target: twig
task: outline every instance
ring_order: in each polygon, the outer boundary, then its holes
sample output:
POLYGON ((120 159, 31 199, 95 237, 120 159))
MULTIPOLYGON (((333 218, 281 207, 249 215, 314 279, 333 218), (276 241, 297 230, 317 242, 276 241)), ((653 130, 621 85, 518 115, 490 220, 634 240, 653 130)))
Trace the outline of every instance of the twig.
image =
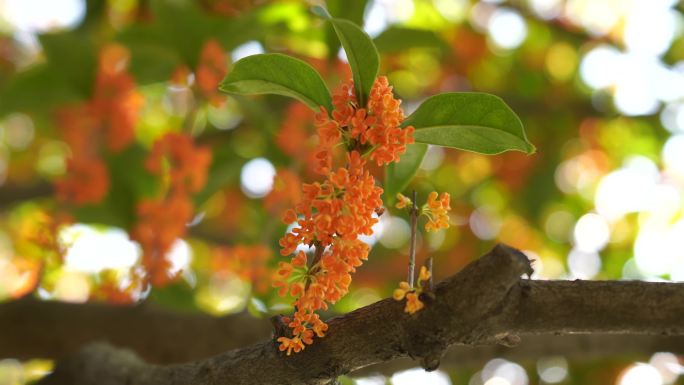
POLYGON ((413 190, 412 197, 412 206, 410 212, 410 219, 411 235, 409 255, 408 272, 408 282, 410 287, 413 287, 414 283, 414 277, 416 249, 417 223, 417 214, 416 197, 417 195, 415 190, 413 190))

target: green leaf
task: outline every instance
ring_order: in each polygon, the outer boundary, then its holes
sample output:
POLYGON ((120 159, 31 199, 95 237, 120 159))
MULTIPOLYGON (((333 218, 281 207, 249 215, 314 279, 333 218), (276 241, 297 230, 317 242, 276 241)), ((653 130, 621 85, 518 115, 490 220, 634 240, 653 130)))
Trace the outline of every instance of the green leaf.
POLYGON ((498 97, 483 93, 444 93, 429 98, 419 106, 417 110, 401 124, 405 127, 411 125, 415 127, 414 138, 416 142, 454 148, 486 154, 496 154, 510 150, 522 151, 529 154, 534 153, 535 147, 528 141, 521 122, 515 113, 498 97))
POLYGON ((331 19, 332 17, 326 8, 323 7, 319 5, 314 5, 316 6, 311 7, 311 11, 316 15, 327 20, 327 19, 331 19))
POLYGON ((128 47, 131 53, 131 63, 128 71, 134 76, 137 84, 143 85, 166 81, 170 78, 173 72, 179 65, 181 61, 174 51, 160 45, 142 44, 130 44, 128 47))
MULTIPOLYGON (((312 12, 322 18, 326 20, 333 18, 338 18, 348 20, 358 25, 362 25, 364 12, 367 4, 367 0, 357 0, 353 1, 343 0, 326 0, 327 9, 319 6, 312 7, 312 12)), ((325 42, 328 49, 328 59, 331 61, 336 61, 338 52, 341 46, 340 41, 331 23, 325 27, 325 42)))
POLYGON ((224 92, 247 95, 262 94, 278 94, 295 98, 303 102, 316 111, 318 111, 320 106, 324 106, 330 112, 332 108, 330 92, 318 73, 306 63, 298 59, 280 54, 261 54, 246 57, 236 62, 233 68, 220 85, 219 89, 224 92))
POLYGON ((384 200, 390 204, 394 201, 396 194, 404 190, 407 186, 419 168, 426 153, 428 148, 427 144, 418 143, 408 145, 406 153, 402 155, 398 163, 391 163, 386 167, 384 185, 384 200))
POLYGON ((365 106, 373 84, 378 74, 379 68, 379 55, 376 48, 371 39, 361 28, 347 20, 334 18, 330 20, 347 56, 347 59, 351 67, 357 95, 357 99, 362 106, 365 106))
POLYGON ((0 118, 7 114, 18 111, 25 112, 41 112, 49 114, 55 105, 65 104, 85 100, 87 95, 74 88, 74 83, 68 81, 58 68, 51 67, 46 64, 40 64, 20 72, 9 78, 0 90, 0 118), (49 92, 37 93, 42 89, 50 90, 49 92))
POLYGON ((87 37, 79 35, 74 32, 63 32, 65 33, 48 34, 40 35, 39 39, 42 46, 49 66, 60 71, 62 77, 67 81, 72 84, 74 89, 84 96, 91 94, 97 66, 97 55, 91 42, 87 37))
POLYGON ((392 53, 401 52, 411 48, 434 48, 438 49, 443 53, 449 52, 450 48, 445 41, 438 36, 435 32, 427 30, 416 29, 400 27, 390 27, 373 40, 379 52, 384 53, 392 53))

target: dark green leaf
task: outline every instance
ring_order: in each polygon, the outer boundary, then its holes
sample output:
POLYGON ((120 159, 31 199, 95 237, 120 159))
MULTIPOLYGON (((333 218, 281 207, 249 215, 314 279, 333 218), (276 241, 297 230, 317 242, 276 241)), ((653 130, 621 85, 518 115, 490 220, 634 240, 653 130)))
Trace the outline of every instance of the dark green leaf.
POLYGON ((384 200, 390 204, 394 201, 396 194, 404 190, 411 180, 419 168, 426 153, 428 146, 422 143, 408 144, 406 153, 402 155, 399 163, 390 163, 386 168, 384 184, 384 200))
POLYGON ((295 98, 303 102, 316 111, 322 106, 326 107, 331 112, 331 97, 328 89, 318 73, 308 64, 300 60, 281 54, 261 54, 246 57, 236 62, 232 70, 219 86, 219 90, 230 93, 250 95, 257 94, 278 94, 295 98))
POLYGON ((379 52, 384 53, 392 53, 404 51, 411 48, 434 48, 438 49, 442 52, 449 52, 449 47, 444 40, 439 37, 435 32, 426 30, 398 27, 390 27, 373 40, 379 52))
POLYGON ((496 154, 510 150, 522 151, 530 154, 535 151, 534 146, 528 141, 521 122, 515 113, 498 97, 483 93, 446 93, 431 97, 421 104, 415 112, 404 121, 403 126, 413 125, 416 130, 414 136, 416 142, 437 145, 486 154, 496 154))
POLYGON ((41 35, 39 38, 47 59, 47 63, 51 68, 59 70, 62 77, 66 79, 80 93, 85 96, 92 92, 92 85, 95 78, 96 66, 96 53, 90 41, 85 37, 72 32, 52 34, 41 35))
POLYGON ((165 81, 169 79, 174 71, 179 65, 181 61, 174 51, 159 45, 141 44, 132 44, 128 46, 131 52, 131 61, 129 71, 134 77, 137 84, 143 85, 153 83, 165 81))
POLYGON ((330 20, 345 51, 349 63, 351 67, 358 101, 363 106, 365 106, 368 96, 379 70, 379 56, 377 50, 369 36, 359 27, 355 24, 347 20, 341 19, 332 19, 330 20))
MULTIPOLYGON (((326 0, 327 9, 315 9, 323 7, 313 7, 312 12, 327 20, 331 18, 338 18, 348 20, 358 25, 362 25, 364 12, 367 4, 367 0, 357 0, 353 1, 343 0, 326 0)), ((337 59, 338 52, 340 48, 340 41, 331 23, 325 28, 325 41, 328 48, 328 58, 333 61, 337 59)))
POLYGON ((84 100, 87 96, 75 89, 73 85, 55 68, 41 64, 19 73, 10 78, 0 91, 0 118, 6 114, 19 111, 24 112, 49 112, 55 106, 84 100), (39 92, 42 88, 50 92, 39 92))

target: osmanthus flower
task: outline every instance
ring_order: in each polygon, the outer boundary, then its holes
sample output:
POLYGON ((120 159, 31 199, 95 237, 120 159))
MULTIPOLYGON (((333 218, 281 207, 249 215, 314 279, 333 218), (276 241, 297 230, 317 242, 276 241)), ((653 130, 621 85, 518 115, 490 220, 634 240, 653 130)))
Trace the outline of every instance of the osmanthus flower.
MULTIPOLYGON (((426 231, 435 231, 449 227, 449 220, 448 213, 451 209, 450 204, 450 195, 445 192, 440 195, 433 191, 428 196, 427 202, 418 211, 413 200, 399 193, 396 195, 397 201, 395 207, 401 209, 407 209, 413 215, 419 214, 427 216, 428 221, 425 225, 426 231)), ((406 298, 405 313, 413 314, 420 310, 424 307, 424 303, 420 299, 420 295, 424 288, 424 282, 430 279, 431 273, 424 265, 420 270, 417 287, 413 289, 408 282, 400 282, 399 288, 395 289, 393 295, 394 299, 399 301, 406 298)), ((412 231, 416 231, 415 227, 412 231)))
POLYGON ((196 146, 189 135, 177 133, 167 133, 155 142, 145 163, 146 169, 154 175, 161 176, 168 184, 161 197, 141 200, 137 205, 138 220, 131 232, 131 238, 141 243, 142 253, 142 264, 147 274, 146 280, 154 286, 162 286, 174 279, 169 272, 171 264, 166 255, 175 241, 185 235, 187 226, 192 218, 194 209, 190 194, 201 190, 206 183, 208 170, 211 160, 211 153, 208 148, 196 146))
POLYGON ((119 44, 111 44, 104 47, 100 52, 97 72, 92 97, 89 101, 79 104, 64 106, 58 109, 55 115, 56 123, 63 138, 73 152, 67 166, 67 175, 56 181, 57 196, 61 199, 79 205, 100 203, 109 189, 109 176, 107 168, 100 158, 99 150, 104 147, 113 152, 121 151, 134 140, 134 130, 143 101, 130 74, 126 73, 130 55, 128 49, 119 44))
POLYGON ((207 101, 214 106, 219 107, 224 103, 225 99, 218 94, 218 86, 220 82, 227 73, 227 62, 226 53, 220 43, 214 39, 209 39, 202 46, 194 73, 187 65, 181 65, 176 68, 171 75, 169 81, 172 86, 183 88, 187 88, 196 87, 197 95, 207 101))
POLYGON ((296 173, 288 169, 281 168, 277 170, 276 174, 273 181, 273 188, 265 198, 264 196, 263 205, 267 211, 280 215, 286 207, 290 207, 298 203, 301 199, 301 180, 296 173))
POLYGON ((203 45, 196 71, 196 78, 198 87, 203 96, 213 105, 217 106, 222 104, 225 99, 218 94, 218 86, 220 82, 226 74, 227 70, 227 63, 225 51, 218 41, 210 39, 203 45))
POLYGON ((107 169, 103 161, 97 158, 90 159, 76 158, 72 158, 67 161, 67 174, 55 182, 56 195, 59 200, 72 202, 78 205, 95 204, 101 202, 106 196, 109 190, 110 183, 109 176, 107 169))
POLYGON ((395 99, 385 77, 375 80, 367 106, 359 106, 354 93, 354 85, 351 81, 343 84, 332 96, 333 109, 329 114, 324 107, 314 116, 320 150, 315 155, 315 170, 326 177, 323 181, 303 184, 300 202, 283 214, 285 224, 294 224, 293 228, 279 240, 282 256, 295 255, 290 262, 280 262, 273 284, 281 296, 289 295, 294 297, 295 315, 286 321, 292 333, 278 338, 281 351, 298 352, 313 342, 314 336, 323 337, 328 327, 315 312, 329 308, 328 304, 335 303, 347 293, 352 279, 351 275, 368 257, 371 248, 358 237, 373 234, 372 226, 379 220, 372 215, 381 210, 383 191, 366 168, 367 157, 380 165, 396 161, 406 149, 406 144, 413 143, 413 127, 400 128, 404 117, 399 100, 395 99), (347 150, 344 166, 335 168, 333 153, 343 147, 347 150), (313 247, 313 254, 309 257, 299 246, 313 247))
POLYGON ((231 275, 236 276, 245 281, 251 283, 256 292, 263 293, 267 291, 270 286, 271 270, 268 266, 268 262, 272 257, 272 253, 271 249, 263 245, 242 245, 216 247, 212 251, 210 259, 210 264, 211 272, 219 277, 225 278, 231 275))
POLYGON ((430 279, 431 274, 424 265, 422 266, 419 274, 417 286, 416 288, 412 288, 408 283, 403 281, 399 283, 399 288, 395 289, 393 293, 393 298, 398 301, 400 301, 406 298, 406 305, 404 311, 410 314, 414 314, 424 308, 424 304, 420 299, 420 295, 423 291, 424 283, 430 279))
POLYGON ((99 69, 95 82, 95 88, 90 105, 93 113, 106 133, 105 143, 110 151, 121 151, 134 140, 134 129, 138 119, 138 115, 143 103, 143 97, 136 89, 134 79, 126 71, 130 56, 128 49, 118 44, 112 44, 107 46, 100 52, 99 69))
POLYGON ((131 238, 140 243, 142 251, 142 263, 150 283, 154 286, 162 286, 175 278, 168 273, 172 262, 165 256, 175 241, 184 235, 186 230, 186 224, 191 220, 193 212, 192 204, 186 195, 175 194, 162 200, 150 199, 139 202, 137 210, 138 220, 131 233, 131 238))
POLYGON ((398 161, 400 155, 406 151, 406 145, 414 143, 413 136, 414 128, 410 126, 403 128, 399 126, 404 121, 404 113, 400 107, 401 101, 393 97, 392 89, 386 77, 382 76, 377 78, 372 87, 367 105, 363 107, 359 105, 354 92, 354 85, 352 81, 343 84, 332 96, 333 111, 329 112, 321 105, 320 110, 316 115, 315 122, 321 148, 317 154, 318 164, 318 172, 323 175, 329 173, 332 160, 332 148, 338 144, 342 138, 348 149, 364 153, 369 152, 370 159, 375 161, 379 166, 398 161))
POLYGON ((207 171, 211 161, 211 152, 208 148, 195 146, 192 138, 186 134, 178 133, 167 133, 153 144, 150 154, 145 163, 146 168, 151 174, 160 175, 167 171, 172 188, 179 191, 198 192, 205 186, 207 178, 207 171))
MULTIPOLYGON (((449 227, 449 218, 448 213, 451 209, 450 204, 450 195, 444 191, 441 195, 433 191, 428 196, 427 202, 420 208, 420 214, 426 216, 428 221, 425 225, 425 230, 429 232, 432 231, 437 231, 441 229, 445 229, 449 227)), ((396 195, 397 201, 394 207, 401 209, 405 208, 410 210, 413 203, 411 199, 399 193, 396 195)))
POLYGON ((426 231, 436 231, 440 229, 445 229, 449 227, 449 220, 448 213, 451 209, 450 204, 450 195, 445 192, 438 196, 437 192, 432 191, 429 195, 427 204, 423 207, 423 213, 428 217, 428 221, 425 226, 426 231))

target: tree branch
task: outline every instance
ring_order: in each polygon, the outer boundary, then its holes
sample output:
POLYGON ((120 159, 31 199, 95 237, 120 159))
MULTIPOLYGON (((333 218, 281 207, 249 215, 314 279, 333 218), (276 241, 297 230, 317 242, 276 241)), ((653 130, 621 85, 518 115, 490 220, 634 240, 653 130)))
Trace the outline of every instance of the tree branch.
MULTIPOLYGON (((427 307, 413 316, 403 313, 403 303, 387 299, 330 320, 328 334, 301 353, 288 357, 278 351, 272 340, 227 352, 209 359, 181 365, 161 366, 147 364, 131 353, 100 344, 91 345, 76 355, 59 363, 54 373, 44 380, 45 384, 71 383, 79 384, 324 384, 338 376, 369 365, 408 356, 418 360, 427 370, 437 368, 444 351, 451 345, 516 344, 520 335, 540 334, 597 333, 684 335, 684 284, 636 282, 538 281, 522 280, 520 275, 530 272, 529 261, 519 252, 500 244, 481 259, 470 264, 459 273, 436 286, 433 300, 426 296, 427 307)), ((192 347, 179 344, 179 349, 192 347)))
POLYGON ((19 202, 35 199, 51 197, 54 193, 52 184, 46 181, 42 181, 31 185, 19 185, 21 186, 11 185, 3 186, 0 190, 0 209, 5 209, 19 202))
POLYGON ((233 315, 219 318, 197 313, 177 313, 144 303, 136 306, 115 306, 97 303, 77 304, 38 300, 27 298, 22 300, 0 304, 0 358, 16 358, 20 359, 41 358, 60 359, 74 354, 86 344, 98 341, 105 341, 115 346, 130 348, 147 361, 157 363, 175 363, 191 361, 209 357, 231 349, 245 346, 268 337, 270 329, 267 323, 257 321, 248 314, 233 315))

